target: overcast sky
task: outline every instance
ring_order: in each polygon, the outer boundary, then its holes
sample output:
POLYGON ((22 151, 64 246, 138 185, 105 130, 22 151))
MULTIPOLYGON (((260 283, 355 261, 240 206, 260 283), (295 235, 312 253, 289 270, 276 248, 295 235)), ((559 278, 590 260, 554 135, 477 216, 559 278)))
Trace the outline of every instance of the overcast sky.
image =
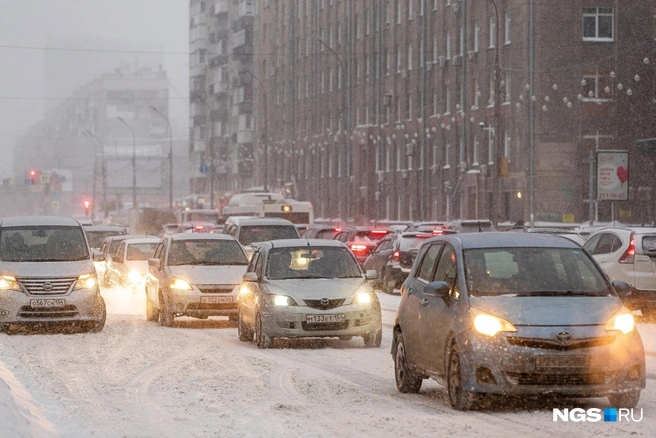
POLYGON ((74 89, 98 76, 98 69, 111 71, 123 62, 142 65, 160 63, 169 75, 171 103, 170 119, 174 127, 185 128, 181 132, 186 132, 188 81, 188 46, 189 0, 0 0, 0 179, 8 176, 15 139, 29 126, 41 118, 46 107, 57 103, 58 98, 67 98, 74 89), (46 78, 46 70, 51 74, 46 78))

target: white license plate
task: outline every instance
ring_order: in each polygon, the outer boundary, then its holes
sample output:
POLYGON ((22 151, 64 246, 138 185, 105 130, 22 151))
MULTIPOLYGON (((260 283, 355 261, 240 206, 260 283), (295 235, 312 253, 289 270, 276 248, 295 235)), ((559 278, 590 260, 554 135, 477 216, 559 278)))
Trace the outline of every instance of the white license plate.
POLYGON ((210 296, 208 297, 201 297, 200 299, 202 304, 214 304, 230 303, 234 302, 232 296, 210 296))
POLYGON ((328 314, 326 315, 306 315, 306 323, 337 323, 345 321, 345 314, 328 314))
POLYGON ((48 308, 65 307, 66 303, 65 299, 30 299, 30 306, 34 308, 48 308))

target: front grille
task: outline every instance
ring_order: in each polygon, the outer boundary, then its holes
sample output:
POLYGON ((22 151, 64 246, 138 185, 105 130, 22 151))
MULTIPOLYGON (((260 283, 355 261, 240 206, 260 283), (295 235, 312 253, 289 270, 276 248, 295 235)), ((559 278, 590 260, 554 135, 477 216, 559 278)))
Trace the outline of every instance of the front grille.
POLYGON ((231 293, 234 289, 235 285, 197 285, 198 289, 203 293, 208 293, 227 294, 231 293))
POLYGON ((505 375, 510 382, 516 385, 535 385, 556 386, 579 385, 592 385, 607 384, 613 381, 617 372, 610 372, 566 374, 542 374, 524 373, 506 372, 505 375))
POLYGON ((334 309, 339 307, 343 305, 345 299, 328 299, 322 303, 323 300, 304 300, 305 304, 309 307, 314 309, 325 310, 334 309))
POLYGON ((312 323, 302 322, 302 326, 303 330, 308 331, 324 331, 343 330, 348 327, 348 320, 343 322, 333 323, 312 323))
POLYGON ((187 305, 187 310, 191 311, 196 310, 234 310, 238 308, 238 303, 191 303, 187 305))
POLYGON ((514 346, 560 351, 565 351, 606 346, 612 344, 615 340, 615 336, 607 336, 603 337, 589 338, 571 340, 567 343, 562 343, 555 339, 526 338, 512 337, 508 337, 506 338, 509 343, 514 346))
POLYGON ((28 306, 22 306, 18 313, 18 317, 23 318, 71 318, 79 316, 79 313, 75 305, 67 305, 66 306, 54 309, 55 308, 39 308, 28 306))
POLYGON ((63 295, 69 292, 72 286, 76 281, 77 277, 41 278, 26 277, 24 278, 17 278, 17 281, 23 285, 29 295, 34 295, 38 296, 47 295, 63 295))

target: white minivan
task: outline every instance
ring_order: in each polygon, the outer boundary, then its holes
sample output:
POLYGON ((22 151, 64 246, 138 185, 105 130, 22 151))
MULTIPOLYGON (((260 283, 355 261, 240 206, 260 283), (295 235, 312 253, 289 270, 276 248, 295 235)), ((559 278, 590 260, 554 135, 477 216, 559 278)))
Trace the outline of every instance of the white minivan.
POLYGON ((91 331, 97 332, 103 329, 106 317, 106 306, 100 292, 92 258, 82 225, 78 221, 64 217, 39 216, 0 218, 0 329, 6 330, 11 324, 27 324, 60 322, 81 325, 91 331))

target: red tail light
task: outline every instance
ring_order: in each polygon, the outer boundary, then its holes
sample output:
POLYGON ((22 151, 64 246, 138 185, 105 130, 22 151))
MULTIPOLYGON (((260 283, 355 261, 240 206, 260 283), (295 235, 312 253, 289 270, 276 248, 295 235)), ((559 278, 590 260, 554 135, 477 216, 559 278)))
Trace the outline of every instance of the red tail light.
POLYGON ((371 233, 374 234, 383 235, 387 235, 388 233, 388 231, 386 230, 371 230, 371 233))
POLYGON ((366 245, 358 244, 354 244, 352 245, 351 246, 351 250, 354 252, 366 251, 367 247, 366 245))
POLYGON ((441 229, 433 229, 432 232, 432 234, 437 235, 441 235, 443 234, 443 230, 441 229))
POLYGON ((338 227, 337 227, 333 230, 337 233, 338 233, 342 231, 342 229, 338 227))
POLYGON ((628 264, 633 264, 635 259, 635 233, 632 232, 630 236, 630 242, 628 247, 619 259, 617 263, 628 264))
POLYGON ((393 259, 398 260, 400 257, 400 250, 399 252, 398 250, 393 252, 392 257, 393 259))
POLYGON ((203 226, 196 226, 195 229, 198 233, 199 232, 203 230, 203 226))

